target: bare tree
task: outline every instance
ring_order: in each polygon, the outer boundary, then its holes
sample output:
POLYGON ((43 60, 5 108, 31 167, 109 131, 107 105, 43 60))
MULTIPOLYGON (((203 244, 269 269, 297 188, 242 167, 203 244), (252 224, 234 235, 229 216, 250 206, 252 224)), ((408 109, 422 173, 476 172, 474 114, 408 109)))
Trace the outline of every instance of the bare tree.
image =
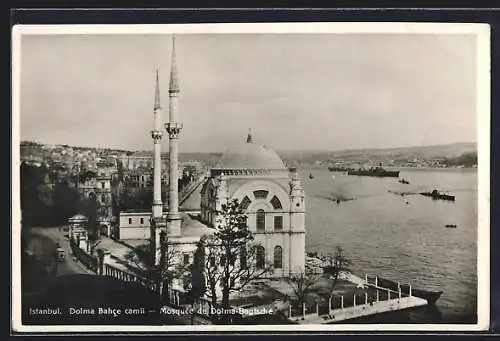
POLYGON ((163 299, 169 300, 168 296, 173 279, 182 277, 184 270, 181 260, 182 254, 178 247, 169 240, 166 231, 160 231, 160 258, 158 264, 154 264, 151 255, 156 250, 152 250, 148 245, 129 252, 125 255, 125 259, 132 263, 142 272, 145 277, 154 281, 158 285, 160 298, 163 299))
POLYGON ((295 298, 296 297, 298 306, 302 306, 306 302, 308 294, 312 291, 313 286, 318 280, 322 276, 312 272, 304 272, 306 271, 294 274, 288 278, 288 284, 292 287, 295 298))
POLYGON ((260 245, 254 242, 253 236, 247 225, 247 218, 237 199, 233 200, 223 205, 221 211, 217 212, 215 231, 212 235, 205 236, 200 242, 200 247, 204 249, 203 272, 207 285, 206 294, 215 306, 220 298, 223 309, 230 308, 229 293, 241 291, 249 283, 269 272, 272 268, 266 261, 260 245), (218 288, 223 291, 220 295, 218 288))
POLYGON ((338 282, 341 273, 345 271, 349 271, 349 267, 352 263, 350 259, 345 256, 343 248, 338 245, 334 254, 329 253, 325 258, 327 264, 324 268, 324 273, 329 275, 331 280, 332 280, 332 284, 330 290, 330 295, 333 295, 334 290, 338 282))

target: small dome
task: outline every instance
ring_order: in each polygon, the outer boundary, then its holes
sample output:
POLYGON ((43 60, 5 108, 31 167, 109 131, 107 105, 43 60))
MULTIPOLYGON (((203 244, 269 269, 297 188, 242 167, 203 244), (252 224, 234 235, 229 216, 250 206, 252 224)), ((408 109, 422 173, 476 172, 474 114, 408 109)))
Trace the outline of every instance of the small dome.
POLYGON ((231 148, 224 153, 216 167, 216 169, 263 169, 282 170, 286 169, 285 165, 278 154, 273 150, 261 145, 253 143, 250 141, 239 146, 231 148))
POLYGON ((88 218, 81 214, 78 214, 74 216, 70 218, 69 217, 69 222, 75 223, 78 222, 84 222, 88 221, 88 218))

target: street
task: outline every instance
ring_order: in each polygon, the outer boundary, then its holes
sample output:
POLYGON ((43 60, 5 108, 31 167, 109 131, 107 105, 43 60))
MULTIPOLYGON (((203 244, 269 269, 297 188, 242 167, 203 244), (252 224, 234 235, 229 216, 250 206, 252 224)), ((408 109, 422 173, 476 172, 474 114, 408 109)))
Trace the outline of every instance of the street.
POLYGON ((54 274, 57 276, 72 274, 92 274, 91 270, 88 270, 80 263, 72 257, 72 254, 68 239, 64 236, 65 232, 56 227, 52 227, 48 228, 32 228, 28 234, 27 249, 32 252, 35 258, 41 260, 44 265, 57 266, 57 270, 54 274), (57 263, 54 258, 53 253, 56 248, 56 242, 65 250, 65 260, 57 263))
POLYGON ((68 239, 64 237, 65 232, 56 228, 33 228, 25 236, 24 251, 30 251, 32 255, 23 252, 22 267, 23 321, 27 324, 117 324, 165 324, 170 325, 191 324, 191 319, 184 316, 173 316, 160 314, 160 303, 156 294, 137 283, 124 282, 115 278, 106 276, 99 276, 87 269, 75 259, 73 259, 68 239), (56 307, 60 309, 61 314, 40 315, 31 313, 43 307, 56 307), (65 250, 66 256, 65 261, 57 262, 53 254, 57 243, 65 250), (99 314, 99 307, 123 312, 118 316, 99 314), (72 314, 72 310, 78 313, 79 309, 89 309, 96 312, 91 314, 72 314), (128 309, 141 311, 141 307, 143 312, 138 315, 125 315, 128 309))

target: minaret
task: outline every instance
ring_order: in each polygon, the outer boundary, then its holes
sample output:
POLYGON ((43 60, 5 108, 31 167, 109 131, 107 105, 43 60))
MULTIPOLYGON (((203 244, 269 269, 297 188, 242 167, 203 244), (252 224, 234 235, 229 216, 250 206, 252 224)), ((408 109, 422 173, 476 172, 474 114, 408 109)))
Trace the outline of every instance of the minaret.
POLYGON ((161 108, 159 84, 159 77, 158 70, 156 70, 156 80, 154 106, 154 122, 153 129, 151 133, 154 143, 154 154, 153 195, 151 226, 151 237, 150 235, 152 250, 157 250, 153 254, 155 257, 153 262, 157 265, 159 261, 160 235, 161 231, 165 229, 166 225, 163 215, 161 192, 161 150, 162 128, 161 108))
POLYGON ((178 194, 178 141, 180 133, 182 129, 182 123, 177 122, 178 104, 178 98, 180 93, 177 75, 175 48, 175 35, 172 42, 172 53, 170 77, 169 90, 169 121, 165 125, 166 130, 169 135, 169 202, 168 206, 169 210, 167 217, 167 229, 169 236, 179 236, 181 232, 181 218, 179 213, 178 194))
POLYGON ((153 195, 153 208, 152 206, 153 217, 162 217, 163 213, 162 211, 161 188, 161 148, 162 130, 161 107, 159 85, 159 75, 157 69, 156 78, 155 96, 154 111, 154 125, 152 135, 154 142, 154 173, 153 178, 154 182, 153 195))

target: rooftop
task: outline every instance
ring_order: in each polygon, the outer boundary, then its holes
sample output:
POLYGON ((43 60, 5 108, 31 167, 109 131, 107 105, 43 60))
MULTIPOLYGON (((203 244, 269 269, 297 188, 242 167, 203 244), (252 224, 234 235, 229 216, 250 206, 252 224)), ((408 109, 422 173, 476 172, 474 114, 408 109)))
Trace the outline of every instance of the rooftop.
POLYGON ((285 165, 280 157, 275 151, 264 146, 253 142, 253 140, 250 135, 247 142, 235 147, 228 149, 222 156, 215 168, 218 169, 265 169, 282 170, 286 169, 285 165))

